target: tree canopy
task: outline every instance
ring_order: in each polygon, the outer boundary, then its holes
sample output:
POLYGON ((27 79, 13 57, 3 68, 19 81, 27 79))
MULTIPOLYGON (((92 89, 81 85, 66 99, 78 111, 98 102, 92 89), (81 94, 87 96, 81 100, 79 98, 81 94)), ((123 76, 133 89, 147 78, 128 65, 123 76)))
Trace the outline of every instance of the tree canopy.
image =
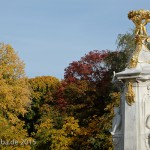
MULTIPOLYGON (((24 64, 19 58, 12 47, 8 45, 1 43, 0 46, 0 125, 1 123, 0 130, 0 139, 5 140, 9 140, 9 141, 14 139, 18 141, 20 144, 22 141, 22 139, 27 139, 30 140, 30 138, 28 139, 28 135, 26 130, 24 128, 24 122, 19 118, 24 116, 27 112, 27 110, 30 105, 30 91, 28 87, 28 82, 25 76, 24 69, 24 64)), ((30 149, 30 145, 26 145, 22 146, 19 144, 17 145, 18 149, 30 149)), ((8 149, 17 149, 12 146, 14 145, 10 145, 9 144, 8 149)), ((3 145, 0 145, 1 149, 3 145)))
POLYGON ((134 37, 133 31, 127 33, 118 35, 117 42, 117 50, 112 51, 108 50, 93 50, 83 56, 80 60, 71 62, 65 69, 64 77, 61 81, 54 77, 50 76, 42 76, 28 79, 25 75, 24 68, 24 64, 20 59, 11 46, 3 43, 0 44, 0 139, 4 141, 9 140, 9 141, 16 140, 20 144, 14 145, 0 145, 0 149, 4 149, 19 150, 23 149, 42 150, 80 150, 78 149, 87 150, 112 150, 112 139, 109 131, 111 128, 111 124, 113 116, 113 110, 114 106, 118 106, 120 101, 120 92, 117 87, 112 84, 113 71, 119 72, 126 68, 129 56, 135 48, 134 37), (21 145, 23 139, 25 143, 21 145))

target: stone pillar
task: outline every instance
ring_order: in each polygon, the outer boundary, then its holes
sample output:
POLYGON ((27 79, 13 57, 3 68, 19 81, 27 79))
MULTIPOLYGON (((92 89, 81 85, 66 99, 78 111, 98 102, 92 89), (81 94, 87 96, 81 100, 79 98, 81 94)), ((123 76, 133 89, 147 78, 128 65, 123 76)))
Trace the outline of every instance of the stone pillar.
POLYGON ((132 55, 127 67, 124 71, 117 73, 114 78, 118 82, 123 82, 123 89, 121 97, 120 107, 118 108, 119 112, 114 115, 113 124, 111 133, 113 138, 114 150, 150 150, 150 51, 147 47, 148 42, 150 42, 150 38, 147 34, 145 25, 150 21, 150 11, 146 10, 138 10, 129 12, 128 17, 132 20, 135 25, 135 38, 136 48, 132 55))
POLYGON ((127 79, 126 76, 119 76, 118 78, 124 82, 124 89, 122 93, 120 107, 120 112, 121 120, 120 124, 119 131, 114 133, 113 135, 114 149, 117 150, 149 150, 150 148, 150 73, 149 75, 149 79, 145 79, 144 75, 141 76, 132 74, 127 79))

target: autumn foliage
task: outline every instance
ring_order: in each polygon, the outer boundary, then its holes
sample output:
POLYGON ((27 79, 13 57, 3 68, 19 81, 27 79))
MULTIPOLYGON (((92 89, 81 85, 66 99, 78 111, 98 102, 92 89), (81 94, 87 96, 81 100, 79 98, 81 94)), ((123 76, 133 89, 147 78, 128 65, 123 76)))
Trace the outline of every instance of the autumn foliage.
POLYGON ((68 67, 65 68, 64 79, 60 81, 59 79, 51 76, 42 76, 28 79, 25 75, 24 68, 24 64, 17 55, 12 47, 9 45, 1 43, 0 46, 0 143, 15 140, 19 143, 17 144, 0 144, 0 149, 13 150, 29 149, 34 150, 112 150, 112 138, 109 131, 111 128, 111 124, 113 116, 113 107, 119 105, 120 97, 120 92, 117 86, 112 85, 113 71, 119 72, 125 68, 129 52, 135 47, 132 40, 133 34, 128 33, 124 35, 119 35, 118 40, 118 51, 113 51, 105 50, 101 51, 97 50, 91 51, 83 56, 80 60, 71 62, 68 67))
POLYGON ((31 140, 28 136, 27 130, 24 129, 24 122, 19 118, 24 117, 24 116, 27 112, 27 108, 29 107, 30 103, 30 91, 28 87, 28 82, 24 74, 24 65, 22 61, 19 58, 13 49, 10 45, 6 45, 2 43, 0 45, 0 139, 3 141, 10 141, 14 139, 20 143, 15 147, 10 144, 11 145, 1 144, 0 147, 1 149, 5 148, 7 145, 7 149, 15 150, 16 149, 20 150, 21 149, 30 149, 31 145, 21 145, 22 141, 22 139, 31 140))
POLYGON ((92 51, 87 54, 78 61, 74 61, 71 63, 69 65, 65 70, 65 73, 64 78, 69 81, 72 82, 76 80, 88 80, 92 82, 99 81, 103 79, 104 77, 105 72, 109 71, 108 70, 106 66, 105 67, 104 59, 107 57, 108 51, 101 51, 95 50, 93 51, 92 51))

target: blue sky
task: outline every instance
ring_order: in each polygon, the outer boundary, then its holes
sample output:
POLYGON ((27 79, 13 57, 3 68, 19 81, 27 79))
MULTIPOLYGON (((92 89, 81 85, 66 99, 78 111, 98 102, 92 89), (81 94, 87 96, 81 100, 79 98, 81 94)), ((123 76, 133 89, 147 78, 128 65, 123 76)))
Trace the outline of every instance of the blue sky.
POLYGON ((54 76, 63 80, 64 70, 72 61, 79 60, 83 56, 90 51, 95 50, 106 50, 104 49, 115 50, 116 48, 116 43, 117 35, 121 33, 126 33, 129 29, 134 27, 133 23, 129 20, 128 21, 127 15, 130 10, 143 9, 150 9, 150 1, 148 0, 87 0, 1 0, 0 17, 0 42, 4 42, 6 44, 11 44, 13 48, 17 51, 20 58, 25 62, 26 66, 25 70, 28 77, 32 77, 46 75, 54 76))

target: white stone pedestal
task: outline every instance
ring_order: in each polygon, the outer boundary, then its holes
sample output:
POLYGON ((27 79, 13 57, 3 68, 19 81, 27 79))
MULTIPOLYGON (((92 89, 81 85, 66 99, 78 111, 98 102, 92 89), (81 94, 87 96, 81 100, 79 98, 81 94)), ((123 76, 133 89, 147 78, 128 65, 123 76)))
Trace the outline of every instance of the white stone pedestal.
POLYGON ((130 69, 125 69, 125 71, 116 74, 116 79, 117 81, 121 81, 124 85, 124 87, 122 93, 120 107, 120 111, 119 113, 121 117, 121 120, 119 124, 118 122, 117 128, 112 136, 113 136, 114 149, 117 150, 150 150, 150 64, 146 62, 150 61, 150 53, 148 49, 143 45, 142 44, 142 49, 140 53, 139 54, 139 61, 136 68, 130 69), (128 100, 127 95, 130 95, 134 94, 134 98, 131 96, 128 100), (131 86, 128 85, 130 84, 131 86))

